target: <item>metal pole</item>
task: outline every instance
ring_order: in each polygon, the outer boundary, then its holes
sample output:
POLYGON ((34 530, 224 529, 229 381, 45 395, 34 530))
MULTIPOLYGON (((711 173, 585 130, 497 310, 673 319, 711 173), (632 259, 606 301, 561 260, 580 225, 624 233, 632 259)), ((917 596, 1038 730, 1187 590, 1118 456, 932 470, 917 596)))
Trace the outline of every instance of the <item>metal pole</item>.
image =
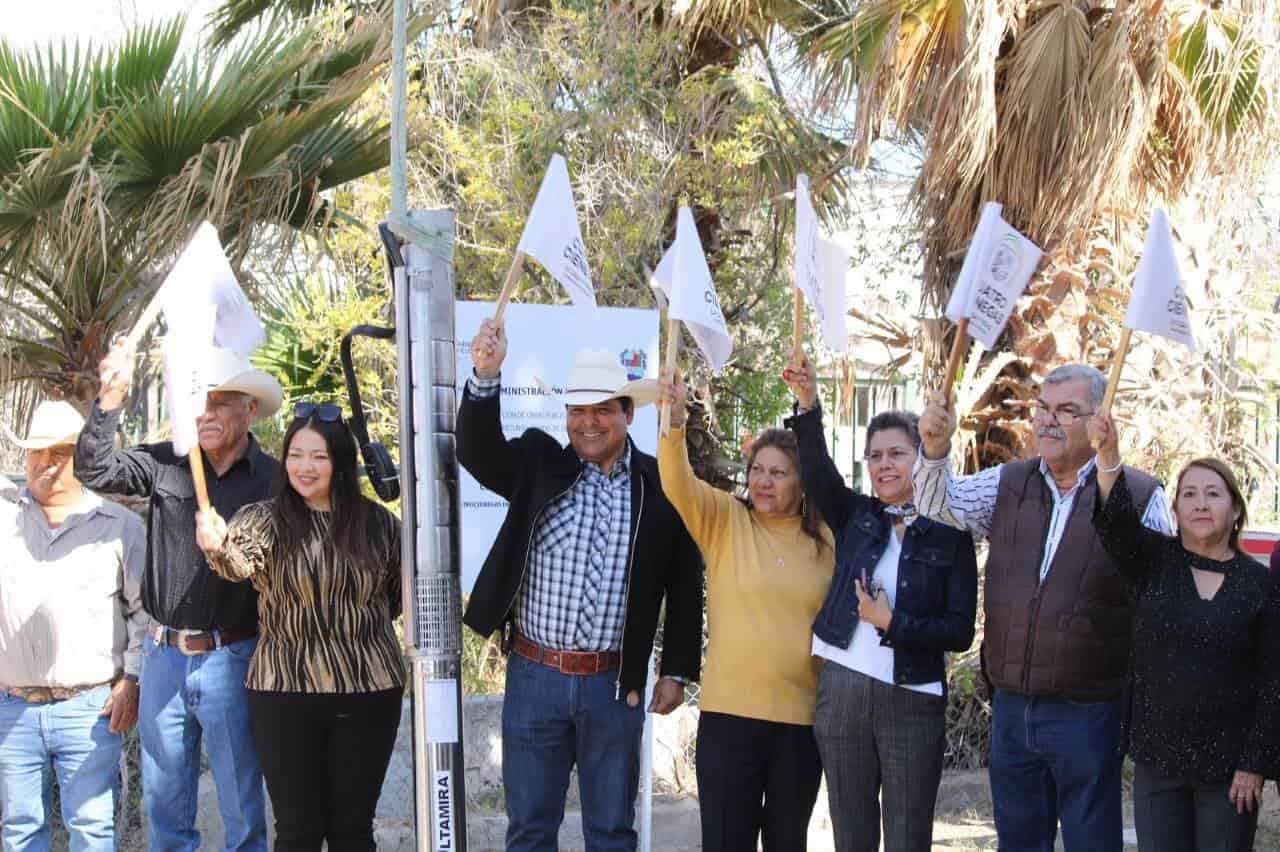
POLYGON ((409 0, 395 0, 393 8, 392 74, 390 154, 391 192, 391 211, 393 219, 403 219, 407 211, 407 73, 406 58, 408 7, 409 0))
POLYGON ((406 539, 413 541, 412 583, 407 582, 405 637, 411 662, 414 697, 415 788, 417 847, 422 852, 466 852, 465 787, 462 732, 460 550, 456 452, 454 437, 455 412, 454 299, 451 252, 439 249, 452 244, 453 216, 449 210, 416 211, 409 217, 416 230, 431 236, 431 249, 412 243, 407 248, 407 270, 397 294, 397 341, 400 346, 402 475, 406 539))

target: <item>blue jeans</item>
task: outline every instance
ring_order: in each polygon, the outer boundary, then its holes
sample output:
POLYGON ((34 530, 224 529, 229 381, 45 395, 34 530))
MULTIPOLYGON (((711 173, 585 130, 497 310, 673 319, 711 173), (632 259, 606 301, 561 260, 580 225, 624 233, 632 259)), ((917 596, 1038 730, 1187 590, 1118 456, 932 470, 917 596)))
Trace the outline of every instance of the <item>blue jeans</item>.
POLYGON ((1086 703, 1036 697, 999 689, 994 696, 990 773, 996 827, 1000 852, 1052 852, 1060 819, 1066 852, 1120 852, 1123 844, 1121 804, 1120 701, 1086 703))
POLYGON ((156 645, 150 635, 144 638, 139 721, 142 757, 144 806, 149 819, 148 851, 198 850, 201 838, 195 828, 202 738, 215 783, 227 850, 267 850, 263 779, 253 742, 245 679, 257 639, 248 639, 205 654, 186 656, 178 648, 156 645))
POLYGON ((0 810, 3 814, 2 844, 5 851, 24 850, 42 852, 50 847, 48 820, 52 795, 51 763, 60 787, 63 821, 68 830, 71 850, 115 850, 114 818, 118 792, 122 737, 109 732, 109 720, 100 715, 109 697, 110 686, 97 687, 66 700, 44 704, 30 704, 19 698, 0 693, 0 810))
POLYGON ((588 852, 637 849, 637 835, 634 829, 635 803, 638 789, 641 739, 645 714, 643 706, 632 707, 616 695, 617 670, 588 676, 568 675, 512 653, 508 660, 502 724, 503 775, 506 808, 509 820, 506 841, 507 852, 555 852, 572 768, 577 764, 585 841, 588 852))

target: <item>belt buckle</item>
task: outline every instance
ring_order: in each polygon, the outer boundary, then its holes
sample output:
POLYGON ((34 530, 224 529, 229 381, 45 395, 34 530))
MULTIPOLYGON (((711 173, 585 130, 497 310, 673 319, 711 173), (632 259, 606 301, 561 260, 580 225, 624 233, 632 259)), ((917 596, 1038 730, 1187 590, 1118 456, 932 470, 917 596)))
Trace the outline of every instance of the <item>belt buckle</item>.
POLYGON ((206 653, 202 650, 194 650, 189 647, 187 643, 190 634, 178 630, 176 647, 184 656, 193 657, 206 653))

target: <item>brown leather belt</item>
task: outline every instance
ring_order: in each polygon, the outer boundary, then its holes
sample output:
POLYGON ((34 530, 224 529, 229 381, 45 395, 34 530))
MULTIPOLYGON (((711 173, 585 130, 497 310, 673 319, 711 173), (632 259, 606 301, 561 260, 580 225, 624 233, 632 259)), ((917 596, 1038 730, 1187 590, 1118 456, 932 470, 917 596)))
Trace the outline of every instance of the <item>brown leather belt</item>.
POLYGON ((112 681, 105 681, 100 683, 68 687, 52 686, 8 687, 0 688, 0 691, 17 698, 21 699, 29 704, 44 704, 67 700, 80 694, 102 686, 109 685, 112 681))
POLYGON ((512 650, 521 656, 534 662, 548 666, 568 675, 592 675, 618 668, 621 664, 621 653, 616 651, 598 652, 563 651, 546 648, 516 633, 512 637, 512 650))
POLYGON ((185 655, 191 656, 208 653, 222 647, 257 636, 257 631, 225 630, 187 631, 174 629, 154 624, 151 629, 152 637, 158 644, 176 648, 185 655))

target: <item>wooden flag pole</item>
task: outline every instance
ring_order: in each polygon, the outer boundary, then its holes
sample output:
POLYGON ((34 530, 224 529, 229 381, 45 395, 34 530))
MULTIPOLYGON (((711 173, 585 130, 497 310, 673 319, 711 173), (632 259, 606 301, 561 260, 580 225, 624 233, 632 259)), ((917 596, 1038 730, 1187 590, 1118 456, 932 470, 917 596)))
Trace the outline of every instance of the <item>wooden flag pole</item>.
POLYGON ((1102 413, 1109 414, 1116 394, 1124 362, 1130 346, 1132 331, 1128 328, 1124 328, 1113 359, 1111 371, 1103 402, 1100 409, 1102 413))
POLYGON ((961 361, 970 343, 968 331, 969 325, 969 317, 962 317, 957 324, 948 362, 942 390, 944 400, 949 404, 952 400, 952 396, 961 361))
MULTIPOLYGON (((123 340, 128 357, 135 357, 134 354, 141 339, 158 317, 162 309, 161 293, 157 292, 147 307, 123 340)), ((189 450, 188 456, 197 503, 201 511, 208 511, 211 506, 203 464, 202 452, 198 443, 189 450)))
POLYGON ((198 506, 201 511, 208 511, 211 505, 208 493, 201 449, 197 443, 188 453, 189 460, 198 506))
POLYGON ((793 358, 798 361, 802 357, 804 337, 804 298, 801 290, 797 287, 793 287, 793 358))
MULTIPOLYGON (((669 376, 674 377, 674 373, 679 350, 680 334, 680 321, 675 319, 668 319, 668 336, 664 360, 663 368, 669 376)), ((671 422, 671 404, 664 401, 660 415, 660 435, 664 437, 669 434, 671 422)))
POLYGON ((523 271, 525 261, 527 256, 524 252, 517 250, 514 255, 501 292, 498 299, 494 315, 494 326, 502 327, 504 310, 510 300, 523 271))

